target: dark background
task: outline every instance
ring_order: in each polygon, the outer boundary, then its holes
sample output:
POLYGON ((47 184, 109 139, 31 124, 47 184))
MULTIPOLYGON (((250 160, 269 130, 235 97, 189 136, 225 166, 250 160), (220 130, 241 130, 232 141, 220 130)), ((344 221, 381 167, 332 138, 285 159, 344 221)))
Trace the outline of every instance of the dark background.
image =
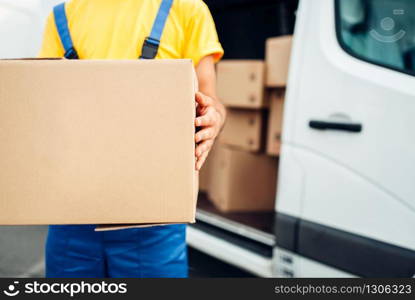
POLYGON ((263 59, 265 54, 265 42, 268 37, 278 36, 292 34, 294 29, 295 13, 298 6, 298 0, 204 0, 209 7, 215 21, 220 41, 225 51, 224 59, 263 59))

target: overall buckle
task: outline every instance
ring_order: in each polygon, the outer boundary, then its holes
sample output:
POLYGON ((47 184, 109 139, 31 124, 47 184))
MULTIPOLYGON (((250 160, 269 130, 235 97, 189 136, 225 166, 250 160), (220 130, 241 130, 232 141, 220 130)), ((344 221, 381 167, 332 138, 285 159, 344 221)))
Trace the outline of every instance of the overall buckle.
POLYGON ((69 49, 68 50, 65 54, 64 57, 67 59, 79 59, 78 55, 76 50, 73 47, 69 49))
POLYGON ((140 57, 142 59, 154 59, 156 56, 158 52, 160 41, 149 37, 147 37, 144 42, 142 49, 142 53, 140 57))

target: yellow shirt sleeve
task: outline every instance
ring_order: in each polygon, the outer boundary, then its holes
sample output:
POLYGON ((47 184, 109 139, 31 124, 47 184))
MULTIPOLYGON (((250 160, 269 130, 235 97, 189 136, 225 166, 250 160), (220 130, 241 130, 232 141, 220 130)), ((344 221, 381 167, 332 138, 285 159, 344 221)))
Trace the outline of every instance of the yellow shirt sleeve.
POLYGON ((197 66, 200 60, 204 57, 209 55, 213 55, 216 63, 222 58, 224 51, 219 41, 214 21, 207 5, 202 0, 196 0, 192 2, 193 6, 191 10, 192 15, 188 24, 185 30, 185 35, 184 58, 189 58, 193 60, 195 66, 197 66))
POLYGON ((64 55, 64 50, 59 37, 56 27, 53 12, 48 17, 46 23, 45 30, 44 30, 42 46, 38 56, 41 58, 62 58, 64 55))

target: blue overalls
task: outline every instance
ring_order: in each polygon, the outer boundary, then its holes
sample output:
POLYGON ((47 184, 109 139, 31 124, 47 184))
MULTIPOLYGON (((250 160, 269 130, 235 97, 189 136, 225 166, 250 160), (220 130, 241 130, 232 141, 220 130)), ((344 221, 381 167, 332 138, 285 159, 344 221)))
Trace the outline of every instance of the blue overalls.
MULTIPOLYGON (((51 225, 49 231, 46 246, 46 276, 52 278, 102 278, 106 277, 125 278, 157 278, 161 277, 182 278, 188 276, 187 249, 185 239, 186 225, 174 225, 103 232, 94 232, 95 225, 51 225)), ((160 40, 173 0, 163 0, 152 29, 151 35, 145 40, 140 58, 145 59, 153 59, 157 55, 160 40)), ((78 55, 74 47, 68 26, 64 3, 54 7, 55 22, 65 51, 65 57, 69 59, 79 59, 78 55)))

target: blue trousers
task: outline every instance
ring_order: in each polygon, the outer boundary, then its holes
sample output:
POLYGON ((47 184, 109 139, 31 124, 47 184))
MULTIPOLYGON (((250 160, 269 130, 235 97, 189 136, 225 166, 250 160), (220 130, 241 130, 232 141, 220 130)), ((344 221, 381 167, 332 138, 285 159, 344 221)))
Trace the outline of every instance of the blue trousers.
POLYGON ((139 228, 101 232, 94 232, 95 226, 91 225, 50 225, 46 245, 46 276, 50 278, 161 278, 184 278, 188 276, 187 249, 185 239, 186 225, 173 225, 143 228, 139 228))

